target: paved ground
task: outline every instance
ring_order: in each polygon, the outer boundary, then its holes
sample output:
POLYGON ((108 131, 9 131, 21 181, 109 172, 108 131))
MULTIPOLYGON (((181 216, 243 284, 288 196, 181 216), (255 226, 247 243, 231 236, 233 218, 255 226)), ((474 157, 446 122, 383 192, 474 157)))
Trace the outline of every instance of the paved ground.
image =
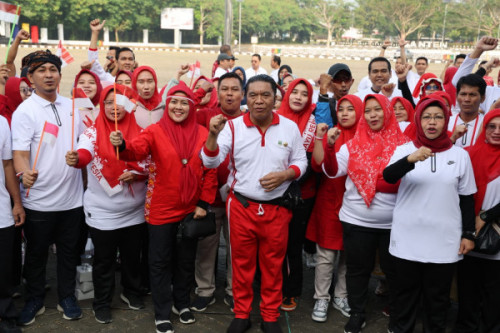
MULTIPOLYGON (((34 324, 22 330, 28 333, 35 332, 39 333, 50 332, 64 333, 69 332, 87 333, 100 332, 155 332, 152 300, 151 296, 145 297, 146 309, 138 311, 131 311, 119 298, 120 288, 117 274, 117 286, 113 303, 113 323, 106 325, 100 324, 95 321, 91 308, 92 303, 90 299, 80 302, 83 312, 83 319, 76 321, 65 321, 56 309, 57 299, 56 291, 55 262, 55 256, 50 254, 47 275, 47 283, 51 285, 51 289, 47 293, 45 314, 37 318, 34 324)), ((305 269, 303 296, 300 300, 297 310, 289 313, 282 312, 279 321, 284 333, 342 332, 347 319, 330 306, 328 319, 326 323, 317 323, 312 321, 310 316, 314 305, 314 269, 305 269)), ((204 313, 195 314, 196 322, 190 325, 181 324, 176 316, 172 314, 172 322, 177 333, 187 333, 224 332, 232 319, 233 315, 223 301, 224 293, 224 269, 225 247, 222 243, 220 253, 217 282, 216 303, 208 308, 204 313)), ((385 297, 375 296, 374 291, 376 284, 376 279, 371 280, 367 316, 367 325, 363 332, 368 333, 387 333, 388 318, 381 313, 387 301, 385 297)), ((258 290, 256 286, 256 295, 251 318, 253 325, 250 333, 260 332, 260 318, 258 310, 258 290)), ((449 333, 456 316, 456 306, 452 305, 449 317, 449 333)), ((19 310, 23 304, 22 299, 17 299, 16 304, 19 310)), ((421 331, 420 324, 415 331, 421 331)))

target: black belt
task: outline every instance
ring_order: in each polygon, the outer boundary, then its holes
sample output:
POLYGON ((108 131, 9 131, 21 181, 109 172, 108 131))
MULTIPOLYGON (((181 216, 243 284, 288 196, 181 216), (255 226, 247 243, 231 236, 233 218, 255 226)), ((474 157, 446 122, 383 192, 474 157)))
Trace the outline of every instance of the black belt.
POLYGON ((249 205, 248 201, 255 203, 261 204, 280 205, 282 204, 281 196, 280 198, 278 198, 266 201, 259 200, 255 200, 244 196, 238 192, 234 191, 233 190, 234 195, 239 202, 240 202, 246 209, 249 205))

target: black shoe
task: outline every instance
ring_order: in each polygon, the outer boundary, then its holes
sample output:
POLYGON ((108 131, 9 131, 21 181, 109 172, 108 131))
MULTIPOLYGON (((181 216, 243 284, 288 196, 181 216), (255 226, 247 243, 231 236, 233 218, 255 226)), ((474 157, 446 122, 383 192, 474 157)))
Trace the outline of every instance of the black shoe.
POLYGON ((189 308, 184 308, 179 311, 174 305, 172 308, 172 312, 177 315, 178 315, 181 323, 186 324, 190 324, 195 322, 195 318, 193 314, 190 310, 189 308))
POLYGON ((159 321, 155 321, 156 331, 156 333, 174 333, 174 330, 172 325, 170 321, 168 320, 157 320, 159 321))
POLYGON ((344 333, 359 333, 366 325, 366 323, 364 315, 357 313, 355 314, 351 314, 351 315, 348 322, 347 323, 344 328, 344 333))
POLYGON ((224 303, 228 306, 230 307, 231 312, 234 312, 234 299, 232 295, 226 294, 224 298, 224 303))
POLYGON ((251 323, 250 319, 248 319, 234 318, 231 323, 226 332, 227 333, 243 333, 250 329, 251 327, 251 323))
POLYGON ((198 296, 192 303, 190 307, 191 310, 198 312, 202 312, 206 310, 208 306, 214 304, 216 300, 215 300, 214 296, 204 297, 198 296))
POLYGON ((0 333, 22 333, 22 332, 21 328, 17 327, 16 324, 15 320, 7 319, 2 319, 0 322, 0 333))
POLYGON ((99 323, 104 324, 108 324, 112 322, 112 320, 111 309, 108 307, 104 307, 96 310, 94 308, 93 312, 95 317, 95 320, 99 323))
POLYGON ((36 317, 44 313, 45 309, 42 298, 32 298, 27 301, 18 318, 18 324, 21 326, 26 326, 30 325, 34 322, 36 317))
POLYGON ((139 310, 145 308, 144 302, 142 300, 139 296, 136 296, 131 294, 125 295, 125 293, 121 293, 120 297, 123 302, 127 303, 130 309, 135 310, 139 310))
POLYGON ((282 333, 281 327, 277 321, 271 322, 270 322, 265 321, 261 322, 261 330, 266 333, 282 333))

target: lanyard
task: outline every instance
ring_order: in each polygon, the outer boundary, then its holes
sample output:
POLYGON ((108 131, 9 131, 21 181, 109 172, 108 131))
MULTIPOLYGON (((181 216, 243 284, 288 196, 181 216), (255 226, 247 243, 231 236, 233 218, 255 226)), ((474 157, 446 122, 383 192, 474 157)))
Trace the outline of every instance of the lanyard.
MULTIPOLYGON (((475 135, 477 127, 479 115, 478 115, 475 120, 475 123, 471 139, 471 144, 472 146, 473 142, 475 135)), ((467 131, 466 131, 462 139, 462 143, 464 147, 465 146, 467 142, 467 131)), ((459 116, 459 114, 457 114, 454 124, 452 132, 454 132, 459 116)), ((465 123, 466 127, 468 127, 468 123, 463 122, 465 123)))

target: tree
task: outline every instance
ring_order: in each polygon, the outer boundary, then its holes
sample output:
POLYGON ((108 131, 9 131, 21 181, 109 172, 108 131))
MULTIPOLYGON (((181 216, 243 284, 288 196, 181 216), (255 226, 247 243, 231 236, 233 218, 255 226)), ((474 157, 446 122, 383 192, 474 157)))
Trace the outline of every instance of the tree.
POLYGON ((345 14, 350 11, 349 7, 344 0, 316 0, 311 3, 311 8, 315 16, 319 17, 319 24, 326 29, 327 33, 327 47, 330 47, 333 35, 335 31, 342 31, 349 19, 349 15, 345 14))

